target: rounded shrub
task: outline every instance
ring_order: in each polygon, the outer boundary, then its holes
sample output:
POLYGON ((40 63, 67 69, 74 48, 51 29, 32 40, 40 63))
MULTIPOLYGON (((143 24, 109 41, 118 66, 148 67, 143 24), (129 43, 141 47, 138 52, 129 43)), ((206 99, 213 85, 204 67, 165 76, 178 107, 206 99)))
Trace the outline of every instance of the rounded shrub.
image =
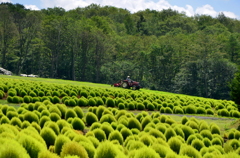
POLYGON ((115 130, 116 131, 111 132, 108 139, 111 141, 116 140, 120 143, 118 144, 121 144, 122 145, 124 140, 122 135, 119 131, 115 130))
POLYGON ((80 118, 77 117, 73 118, 72 123, 71 122, 73 129, 78 130, 79 130, 83 131, 85 127, 85 124, 84 123, 80 118))
POLYGON ((204 130, 200 132, 201 135, 204 139, 205 137, 208 138, 210 140, 212 140, 212 133, 208 130, 204 130))
POLYGON ((102 129, 98 128, 96 129, 94 129, 93 132, 95 136, 99 141, 100 142, 106 140, 106 135, 104 131, 102 129))
POLYGON ((206 112, 208 115, 214 115, 214 111, 211 109, 207 109, 206 112))
POLYGON ((168 144, 171 149, 178 154, 179 154, 179 153, 181 146, 183 143, 178 137, 172 137, 168 140, 168 144))
POLYGON ((22 126, 22 121, 17 117, 15 117, 11 119, 10 124, 14 126, 18 126, 20 129, 22 126))
POLYGON ((191 145, 193 147, 197 150, 200 151, 202 147, 203 148, 205 146, 202 140, 197 139, 193 139, 195 140, 192 140, 191 145))
POLYGON ((32 97, 30 96, 24 96, 23 99, 24 103, 30 103, 32 101, 32 97))
POLYGON ((7 100, 9 103, 13 103, 13 97, 12 96, 8 96, 7 99, 7 100))
POLYGON ((44 125, 44 127, 48 127, 52 129, 55 133, 57 136, 60 132, 60 131, 59 127, 56 122, 49 121, 45 123, 47 124, 44 125))
POLYGON ((84 116, 83 110, 78 106, 74 107, 73 109, 76 113, 79 118, 83 118, 84 116))
POLYGON ((60 155, 62 156, 60 157, 64 157, 69 155, 73 155, 77 156, 81 158, 88 158, 88 154, 84 147, 80 144, 76 142, 71 141, 66 143, 62 146, 62 150, 60 155))
POLYGON ((206 110, 202 107, 197 107, 197 114, 206 114, 206 110))
POLYGON ((183 131, 185 138, 185 142, 187 140, 190 135, 194 134, 194 133, 193 129, 188 126, 184 125, 182 127, 182 131, 183 131))
POLYGON ((57 121, 62 119, 61 118, 57 113, 51 113, 50 116, 49 116, 52 121, 57 122, 57 121))
POLYGON ((10 120, 15 117, 18 117, 18 113, 15 111, 8 111, 6 115, 9 119, 10 120))
POLYGON ((88 101, 88 105, 91 106, 96 106, 97 104, 94 98, 90 98, 88 101))
POLYGON ((30 123, 34 122, 38 123, 39 121, 39 117, 33 112, 27 111, 29 112, 24 113, 24 117, 23 115, 24 119, 25 120, 26 120, 30 122, 30 123))
POLYGON ((40 134, 42 138, 43 138, 46 143, 47 147, 50 147, 52 144, 53 146, 56 139, 56 137, 57 137, 55 133, 52 129, 48 127, 44 127, 41 131, 40 134))
POLYGON ((91 132, 93 130, 101 127, 101 124, 98 122, 94 122, 90 128, 91 132))
POLYGON ((101 119, 103 113, 106 108, 107 107, 102 106, 98 106, 100 107, 97 107, 96 114, 99 120, 101 119))
POLYGON ((54 146, 54 152, 58 154, 59 156, 62 150, 63 145, 71 141, 69 138, 63 135, 58 135, 55 141, 54 146))
POLYGON ((131 101, 128 105, 128 109, 131 110, 135 110, 135 104, 132 102, 131 101))
POLYGON ((184 113, 183 109, 179 107, 175 107, 174 109, 174 113, 177 114, 184 114, 184 113))
POLYGON ((121 129, 120 132, 121 133, 124 140, 126 140, 127 137, 133 135, 132 131, 129 129, 125 127, 121 129))
POLYGON ((125 104, 123 103, 119 103, 118 106, 119 111, 120 110, 125 109, 125 104))
POLYGON ((154 111, 155 109, 155 108, 154 104, 150 103, 147 104, 147 109, 150 111, 154 111))
POLYGON ((229 111, 226 109, 222 109, 217 112, 222 116, 224 116, 229 117, 230 115, 229 111))
POLYGON ((112 98, 108 97, 110 98, 107 98, 106 102, 106 106, 109 107, 115 107, 115 102, 112 98))
POLYGON ((203 138, 203 140, 202 140, 204 144, 206 147, 210 147, 212 145, 211 141, 207 138, 203 138))
POLYGON ((152 120, 150 116, 146 116, 146 117, 142 119, 141 123, 142 127, 143 130, 147 124, 148 125, 152 120))
POLYGON ((219 126, 215 125, 211 125, 213 126, 210 126, 211 133, 214 134, 219 134, 220 136, 220 130, 219 126))
POLYGON ((173 112, 171 108, 170 107, 166 107, 164 110, 164 114, 165 113, 173 114, 173 112))
POLYGON ((76 102, 75 99, 69 99, 64 102, 68 101, 67 102, 67 105, 72 107, 76 106, 76 102))
POLYGON ((176 136, 176 132, 171 128, 167 128, 164 134, 166 139, 167 140, 168 140, 172 137, 175 137, 176 136))
MULTIPOLYGON (((88 104, 86 100, 88 100, 84 97, 80 97, 82 98, 78 99, 78 106, 83 107, 87 106, 87 104, 88 104)), ((91 102, 90 104, 92 104, 91 102)))
POLYGON ((74 118, 78 116, 77 115, 76 112, 72 109, 67 109, 66 113, 65 114, 65 118, 66 120, 70 118, 74 118))
POLYGON ((187 106, 186 105, 185 112, 187 114, 196 114, 197 111, 195 107, 191 105, 187 106))
POLYGON ((85 90, 81 90, 80 95, 82 97, 88 98, 89 93, 85 90))
POLYGON ((125 158, 119 154, 121 154, 119 149, 111 142, 107 141, 103 141, 105 142, 100 143, 95 153, 95 154, 94 158, 113 158, 117 157, 115 158, 120 157, 118 158, 122 157, 125 158))
POLYGON ((94 122, 98 122, 98 118, 95 114, 91 112, 87 112, 86 116, 85 117, 85 118, 87 125, 91 126, 94 122))
POLYGON ((180 150, 179 155, 191 157, 197 158, 201 158, 201 154, 193 147, 189 145, 184 145, 186 144, 182 145, 180 150))
POLYGON ((149 147, 142 147, 142 148, 136 151, 134 158, 160 158, 159 154, 153 149, 149 147))
POLYGON ((144 110, 145 109, 145 105, 142 103, 137 103, 136 107, 138 111, 139 110, 144 110))
POLYGON ((140 131, 142 130, 142 127, 139 121, 135 118, 129 118, 128 127, 130 129, 136 128, 137 129, 140 131))
POLYGON ((19 143, 16 140, 4 138, 1 138, 0 143, 1 143, 0 146, 0 158, 10 158, 8 157, 15 158, 30 158, 30 157, 25 148, 19 143))
POLYGON ((106 114, 102 116, 100 120, 100 123, 108 122, 109 123, 116 122, 116 120, 114 116, 110 114, 106 114))
POLYGON ((114 132, 114 130, 110 124, 108 123, 103 123, 100 128, 101 129, 105 132, 106 136, 106 139, 108 139, 109 135, 113 130, 114 132))

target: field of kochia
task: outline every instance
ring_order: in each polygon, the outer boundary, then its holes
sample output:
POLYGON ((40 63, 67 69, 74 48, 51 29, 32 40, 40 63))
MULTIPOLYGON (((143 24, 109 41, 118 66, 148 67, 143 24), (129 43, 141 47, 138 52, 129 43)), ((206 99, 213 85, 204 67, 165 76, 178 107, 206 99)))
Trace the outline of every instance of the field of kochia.
POLYGON ((176 158, 181 157, 188 158, 213 158, 217 157, 222 158, 237 158, 240 154, 240 131, 234 128, 228 131, 223 133, 218 125, 214 123, 209 124, 206 121, 184 116, 177 122, 171 117, 165 114, 185 114, 200 115, 216 117, 226 117, 239 118, 240 114, 237 109, 237 105, 232 101, 208 99, 204 98, 170 94, 162 94, 144 90, 136 91, 118 88, 108 88, 89 86, 81 86, 81 81, 78 85, 51 83, 39 81, 9 78, 0 78, 0 99, 6 100, 11 103, 18 106, 0 105, 0 158, 108 158, 176 158))

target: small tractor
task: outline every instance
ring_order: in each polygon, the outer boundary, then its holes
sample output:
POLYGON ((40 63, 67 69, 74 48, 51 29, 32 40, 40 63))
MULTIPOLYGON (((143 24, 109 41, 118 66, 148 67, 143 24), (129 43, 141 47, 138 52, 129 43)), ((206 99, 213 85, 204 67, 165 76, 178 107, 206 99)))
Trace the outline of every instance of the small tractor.
POLYGON ((142 88, 139 83, 139 82, 134 81, 130 81, 130 82, 127 80, 120 80, 120 82, 116 83, 115 82, 112 86, 116 87, 120 87, 124 88, 129 89, 132 87, 132 90, 140 90, 138 89, 142 88))

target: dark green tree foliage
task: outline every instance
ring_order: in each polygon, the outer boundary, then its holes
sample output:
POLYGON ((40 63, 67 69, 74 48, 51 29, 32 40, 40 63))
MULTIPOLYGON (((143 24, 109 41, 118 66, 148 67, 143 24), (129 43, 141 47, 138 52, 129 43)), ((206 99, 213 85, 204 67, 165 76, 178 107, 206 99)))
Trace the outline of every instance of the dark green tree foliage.
MULTIPOLYGON (((234 78, 231 82, 230 86, 231 92, 230 91, 231 98, 234 102, 235 101, 236 104, 240 105, 240 73, 238 73, 240 72, 236 73, 234 78)), ((240 111, 240 106, 238 106, 238 110, 240 111)))

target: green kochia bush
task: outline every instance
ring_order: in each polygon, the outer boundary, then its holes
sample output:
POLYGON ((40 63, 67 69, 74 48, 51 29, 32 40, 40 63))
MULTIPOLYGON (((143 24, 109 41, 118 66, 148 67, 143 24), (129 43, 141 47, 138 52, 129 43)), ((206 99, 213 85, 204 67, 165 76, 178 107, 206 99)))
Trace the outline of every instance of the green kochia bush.
POLYGON ((76 112, 76 113, 79 118, 83 118, 84 114, 81 108, 77 106, 72 109, 76 112))
POLYGON ((106 140, 106 136, 105 132, 101 129, 97 128, 98 129, 94 129, 93 132, 95 136, 99 141, 100 142, 106 140))
POLYGON ((141 131, 142 129, 142 127, 139 121, 135 118, 130 118, 128 124, 128 128, 131 129, 135 128, 141 131))
POLYGON ((48 127, 44 127, 41 131, 40 136, 41 134, 41 136, 45 141, 47 145, 48 148, 50 145, 54 145, 55 140, 57 136, 56 135, 54 131, 50 128, 48 127))
POLYGON ((116 122, 116 120, 114 116, 110 114, 106 114, 102 116, 100 120, 101 123, 106 122, 110 123, 115 122, 116 122))
POLYGON ((62 146, 61 158, 62 157, 64 157, 68 155, 73 155, 71 156, 75 155, 81 158, 88 158, 88 156, 87 152, 84 147, 80 144, 76 142, 71 141, 66 143, 62 146))
POLYGON ((66 114, 65 112, 65 117, 66 121, 68 118, 72 118, 77 117, 77 116, 76 112, 72 109, 67 109, 66 114))
POLYGON ((171 137, 168 141, 168 143, 171 149, 178 154, 180 150, 181 145, 183 144, 181 140, 177 137, 171 137))
POLYGON ((109 136, 109 140, 112 141, 112 140, 116 140, 122 145, 124 140, 123 139, 122 135, 119 131, 115 130, 116 131, 111 132, 109 136))
POLYGON ((75 130, 79 130, 83 131, 85 127, 85 124, 84 123, 80 118, 76 117, 72 120, 72 126, 75 130))
POLYGON ((87 125, 91 126, 93 123, 98 121, 98 120, 97 116, 93 113, 92 112, 88 112, 85 117, 85 118, 87 125))
POLYGON ((71 141, 69 138, 63 135, 58 135, 58 136, 55 141, 54 147, 55 149, 54 148, 55 154, 56 152, 59 156, 62 150, 63 145, 66 143, 71 141))
POLYGON ((151 148, 149 147, 144 147, 136 151, 136 153, 134 157, 135 158, 160 158, 159 154, 157 154, 157 152, 151 148))
POLYGON ((30 158, 29 154, 27 152, 23 146, 21 145, 16 141, 12 139, 2 138, 0 140, 0 158, 11 158, 9 157, 14 158, 30 158))
POLYGON ((121 158, 125 158, 124 154, 118 149, 116 145, 115 146, 112 142, 106 141, 104 142, 102 142, 98 147, 95 154, 94 158, 119 158, 117 157, 121 158))
POLYGON ((181 146, 179 155, 188 156, 188 157, 201 158, 201 157, 200 153, 193 147, 185 144, 181 146))
POLYGON ((108 138, 110 133, 114 131, 114 130, 111 125, 107 122, 106 122, 102 124, 100 128, 101 129, 105 132, 106 136, 107 140, 108 138))
POLYGON ((30 122, 30 123, 35 122, 37 122, 38 124, 39 120, 39 119, 37 115, 33 112, 29 112, 31 111, 27 112, 24 114, 24 120, 26 120, 30 122))

